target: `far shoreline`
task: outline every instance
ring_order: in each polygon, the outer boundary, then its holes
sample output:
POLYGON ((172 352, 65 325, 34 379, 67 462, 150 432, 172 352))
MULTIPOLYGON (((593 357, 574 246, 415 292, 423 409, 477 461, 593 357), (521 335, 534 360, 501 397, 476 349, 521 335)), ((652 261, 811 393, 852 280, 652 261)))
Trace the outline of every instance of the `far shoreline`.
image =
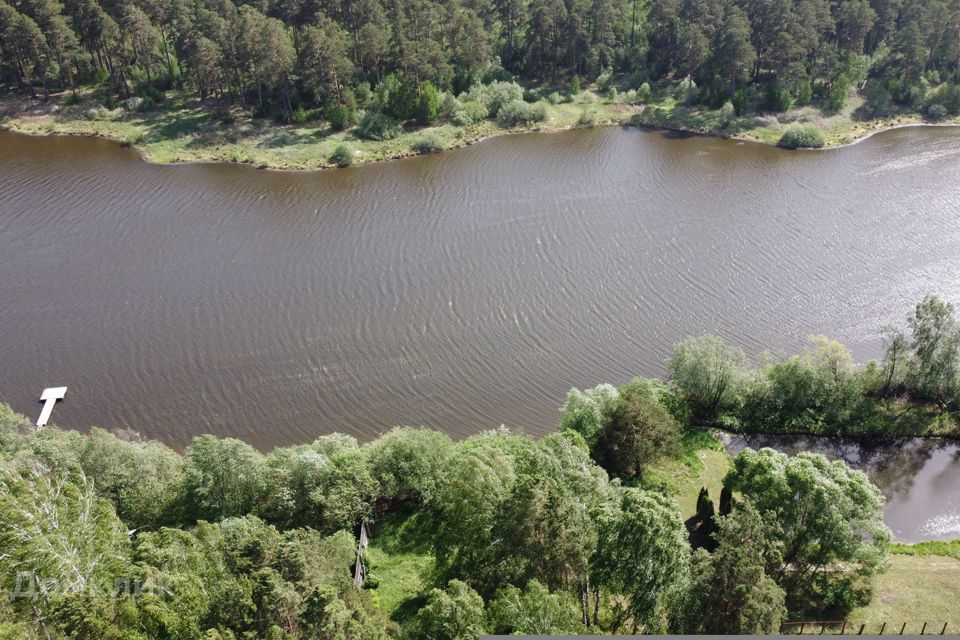
POLYGON ((737 118, 721 125, 718 112, 678 106, 669 100, 636 106, 599 98, 588 91, 570 103, 553 105, 546 103, 548 120, 528 126, 504 128, 489 120, 460 128, 451 124, 406 130, 398 138, 385 141, 360 140, 351 132, 336 132, 314 123, 301 126, 243 117, 226 123, 215 118, 209 109, 187 103, 165 111, 128 113, 119 108, 108 110, 89 106, 95 103, 90 96, 73 107, 66 105, 66 94, 52 97, 48 102, 22 97, 0 96, 0 130, 36 137, 77 136, 105 139, 135 150, 143 161, 154 165, 238 164, 269 171, 316 171, 338 167, 330 158, 333 148, 344 143, 357 150, 356 160, 350 166, 359 166, 421 155, 434 155, 447 150, 460 149, 502 136, 522 133, 557 133, 577 129, 619 126, 716 138, 776 147, 783 132, 796 123, 812 122, 823 129, 826 141, 823 147, 804 151, 825 151, 854 146, 879 134, 912 127, 960 127, 960 118, 931 123, 915 112, 898 113, 888 118, 862 120, 852 116, 862 104, 853 97, 843 113, 824 116, 814 107, 795 109, 787 113, 737 118), (417 153, 416 142, 426 137, 441 141, 441 148, 432 154, 417 153))

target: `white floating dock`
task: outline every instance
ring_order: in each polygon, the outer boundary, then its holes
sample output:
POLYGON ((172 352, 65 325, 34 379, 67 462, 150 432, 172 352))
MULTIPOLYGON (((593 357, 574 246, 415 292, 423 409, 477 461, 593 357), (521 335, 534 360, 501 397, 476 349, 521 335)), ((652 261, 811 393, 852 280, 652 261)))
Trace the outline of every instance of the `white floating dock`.
POLYGON ((68 387, 53 387, 44 389, 40 397, 45 403, 40 415, 36 424, 38 428, 46 425, 49 419, 55 404, 57 400, 63 399, 68 387))

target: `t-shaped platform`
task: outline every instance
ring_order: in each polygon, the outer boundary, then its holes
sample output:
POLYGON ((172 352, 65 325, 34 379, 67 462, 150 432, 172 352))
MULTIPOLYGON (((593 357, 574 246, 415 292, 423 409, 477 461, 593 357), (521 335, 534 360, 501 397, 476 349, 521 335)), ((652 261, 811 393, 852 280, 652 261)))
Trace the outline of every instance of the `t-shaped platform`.
POLYGON ((45 388, 40 397, 45 403, 40 415, 36 424, 38 428, 46 425, 49 419, 56 401, 64 397, 68 387, 45 388))

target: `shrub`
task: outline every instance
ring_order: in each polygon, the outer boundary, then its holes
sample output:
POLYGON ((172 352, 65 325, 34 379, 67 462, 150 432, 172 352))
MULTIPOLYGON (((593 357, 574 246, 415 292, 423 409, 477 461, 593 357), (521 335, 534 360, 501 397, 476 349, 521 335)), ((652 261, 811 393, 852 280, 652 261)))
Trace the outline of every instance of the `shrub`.
POLYGON ((581 126, 591 127, 595 125, 597 118, 596 110, 585 107, 582 110, 577 123, 581 126))
POLYGON ((795 104, 799 106, 804 106, 810 104, 813 94, 813 89, 810 82, 803 82, 797 90, 795 104))
POLYGON ((426 154, 435 153, 443 150, 445 146, 442 140, 435 135, 429 134, 417 139, 412 145, 412 149, 419 154, 426 154))
POLYGON ((723 126, 728 126, 732 122, 736 115, 736 111, 733 104, 729 99, 721 105, 720 116, 723 126))
POLYGON ((462 104, 452 93, 444 93, 441 99, 439 116, 439 119, 447 121, 452 121, 457 111, 461 108, 462 104))
POLYGON ((839 111, 846 105, 846 101, 850 90, 850 82, 844 75, 840 75, 833 83, 828 93, 827 104, 828 108, 833 111, 839 111))
POLYGON ((504 105, 499 111, 497 115, 498 124, 503 127, 507 128, 530 124, 545 120, 546 116, 546 111, 543 103, 528 104, 520 100, 515 100, 504 105))
POLYGON ((617 100, 619 93, 616 87, 611 86, 611 87, 607 89, 606 95, 607 99, 611 102, 615 102, 617 100))
POLYGON ((934 103, 929 106, 927 110, 928 116, 932 119, 938 120, 946 117, 948 113, 946 108, 942 105, 938 103, 934 103))
POLYGON ((636 96, 639 101, 644 103, 649 101, 652 97, 652 91, 650 86, 648 82, 643 82, 638 88, 636 92, 636 96))
POLYGON ((575 73, 571 80, 570 87, 570 93, 574 96, 578 95, 582 91, 580 75, 576 74, 575 73))
POLYGON ((531 88, 523 90, 523 101, 530 103, 534 103, 540 100, 541 96, 539 91, 536 89, 531 88))
POLYGON ((866 105, 872 114, 876 116, 886 116, 890 111, 892 101, 891 96, 882 82, 874 79, 867 82, 864 90, 866 105))
POLYGON ((308 118, 308 114, 301 104, 293 112, 292 117, 292 121, 298 124, 302 124, 306 122, 308 118))
POLYGON ((791 105, 791 98, 789 93, 786 89, 779 87, 776 83, 772 83, 767 86, 766 101, 766 106, 767 110, 775 112, 783 112, 788 110, 791 105))
POLYGON ((336 147, 330 157, 330 161, 340 168, 347 167, 353 164, 356 154, 353 148, 349 145, 345 143, 342 143, 336 147))
POLYGON ((684 104, 691 104, 696 101, 698 95, 697 86, 694 80, 688 77, 681 81, 675 89, 675 97, 678 102, 684 104))
POLYGON ((778 146, 789 149, 810 148, 820 148, 824 146, 825 142, 825 138, 823 132, 813 124, 807 123, 792 126, 786 130, 778 142, 778 146))
POLYGON ((134 96, 129 98, 123 102, 123 108, 128 111, 138 111, 144 101, 143 97, 134 96))
POLYGON ((732 100, 736 115, 741 116, 748 112, 749 108, 749 94, 743 89, 739 89, 735 93, 732 100))
POLYGON ((436 87, 430 82, 426 81, 421 86, 419 95, 417 99, 417 106, 416 110, 417 120, 420 124, 428 125, 434 122, 439 115, 441 99, 440 93, 436 87))
POLYGON ((64 101, 64 105, 71 106, 79 104, 81 101, 79 94, 75 93, 70 93, 64 101))
POLYGON ((558 92, 555 91, 547 96, 547 101, 551 104, 555 105, 560 104, 563 100, 563 96, 558 92))
POLYGON ((357 133, 360 137, 372 140, 387 140, 395 138, 400 135, 402 129, 399 123, 393 118, 382 113, 370 111, 365 114, 359 125, 357 133))
POLYGON ((611 68, 606 68, 601 71, 596 81, 599 91, 606 92, 613 86, 612 83, 613 73, 611 68))
POLYGON ((597 97, 596 94, 590 91, 583 91, 576 96, 576 102, 584 104, 590 104, 596 101, 597 97))
POLYGON ((960 112, 960 88, 956 85, 952 83, 944 83, 939 86, 928 94, 927 99, 928 103, 933 104, 938 103, 944 106, 948 113, 954 115, 960 112))
POLYGON ((486 107, 478 102, 470 100, 463 102, 460 107, 453 115, 453 123, 459 126, 465 126, 473 124, 480 121, 487 117, 488 112, 486 107))
POLYGON ((473 86, 463 97, 464 101, 472 100, 486 107, 486 113, 484 117, 496 115, 503 105, 515 101, 523 101, 523 90, 516 82, 494 81, 487 85, 479 84, 473 86))
POLYGON ((399 120, 404 120, 413 116, 416 110, 418 97, 416 89, 410 80, 397 74, 389 74, 377 85, 375 93, 375 109, 399 120))
POLYGON ((359 115, 357 109, 351 105, 341 105, 335 104, 328 107, 326 114, 326 118, 334 129, 339 130, 344 130, 354 126, 359 122, 359 115))

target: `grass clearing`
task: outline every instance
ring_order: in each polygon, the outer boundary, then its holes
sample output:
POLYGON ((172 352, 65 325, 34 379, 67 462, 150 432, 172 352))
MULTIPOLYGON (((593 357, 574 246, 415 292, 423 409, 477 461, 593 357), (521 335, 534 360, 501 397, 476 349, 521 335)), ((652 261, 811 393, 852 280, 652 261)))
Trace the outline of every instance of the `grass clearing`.
POLYGON ((715 504, 719 498, 723 479, 731 466, 731 459, 719 441, 708 432, 697 430, 686 430, 683 436, 681 454, 677 459, 659 461, 646 473, 643 482, 645 488, 663 491, 675 500, 684 521, 695 514, 697 497, 701 488, 706 486, 715 504))
MULTIPOLYGON (((948 635, 960 632, 960 558, 936 555, 905 555, 898 553, 891 556, 891 569, 875 578, 873 599, 868 606, 857 609, 850 614, 849 620, 858 622, 857 628, 848 632, 855 632, 861 622, 867 623, 864 633, 878 633, 882 624, 888 623, 884 633, 893 634, 898 633, 903 623, 907 623, 905 633, 915 635, 920 633, 924 622, 928 623, 926 634, 938 634, 946 622, 948 635)), ((960 544, 955 541, 954 546, 954 552, 960 544)))
POLYGON ((403 622, 416 612, 423 603, 423 595, 430 585, 430 576, 434 567, 434 559, 432 551, 432 523, 421 513, 391 513, 374 526, 366 556, 370 572, 378 584, 374 591, 383 609, 391 619, 398 623, 403 622))

